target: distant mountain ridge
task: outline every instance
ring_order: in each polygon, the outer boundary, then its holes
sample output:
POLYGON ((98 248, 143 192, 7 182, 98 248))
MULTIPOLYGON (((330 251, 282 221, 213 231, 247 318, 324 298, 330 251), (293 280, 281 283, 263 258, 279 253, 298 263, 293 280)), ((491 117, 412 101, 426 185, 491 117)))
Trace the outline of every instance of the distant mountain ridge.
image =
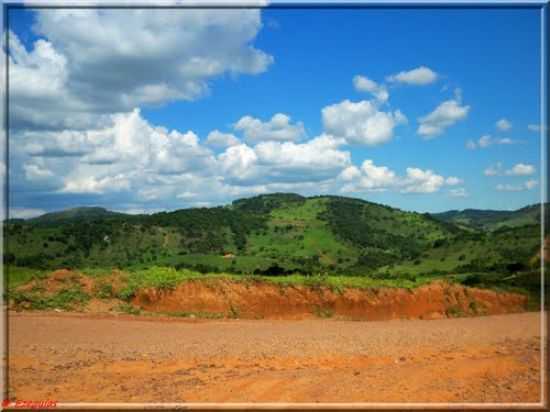
MULTIPOLYGON (((495 230, 505 226, 510 227, 514 227, 532 224, 540 224, 540 216, 541 204, 534 204, 512 211, 494 210, 466 209, 461 211, 455 210, 431 214, 434 218, 461 226, 465 226, 483 230, 495 230)), ((547 217, 549 212, 548 207, 548 202, 545 206, 545 213, 547 217)))
MULTIPOLYGON (((474 227, 483 228, 485 223, 507 220, 523 215, 528 215, 537 218, 536 223, 540 222, 540 218, 535 217, 540 214, 540 204, 533 204, 514 210, 477 209, 469 208, 461 210, 454 209, 442 212, 432 213, 425 212, 424 215, 430 215, 441 221, 462 224, 467 222, 474 227)), ((24 220, 36 222, 43 221, 57 221, 78 218, 94 218, 104 216, 131 216, 150 215, 148 214, 132 214, 121 212, 115 212, 103 207, 93 206, 80 206, 46 213, 35 217, 23 219, 19 218, 13 218, 9 220, 24 220)), ((303 199, 307 199, 307 197, 292 193, 274 193, 250 198, 238 199, 232 202, 231 206, 238 207, 244 207, 250 203, 251 199, 277 197, 285 197, 287 200, 292 199, 296 200, 303 199)), ((369 202, 362 199, 330 195, 321 197, 340 199, 341 198, 369 202)), ((194 208, 187 208, 166 212, 158 212, 151 215, 161 213, 171 213, 194 208)), ((545 207, 547 213, 550 205, 548 202, 545 207)), ((219 207, 228 207, 226 206, 216 206, 219 207)))

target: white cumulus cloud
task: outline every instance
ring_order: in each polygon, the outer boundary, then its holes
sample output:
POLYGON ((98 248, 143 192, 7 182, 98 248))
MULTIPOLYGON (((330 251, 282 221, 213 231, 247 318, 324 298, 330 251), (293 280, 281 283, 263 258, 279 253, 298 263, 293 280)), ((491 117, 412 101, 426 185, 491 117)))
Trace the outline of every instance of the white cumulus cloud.
POLYGON ((260 143, 251 147, 245 144, 230 147, 223 153, 218 156, 220 166, 223 172, 223 179, 231 183, 247 185, 262 183, 308 181, 320 181, 333 178, 351 164, 350 152, 341 150, 340 146, 345 142, 341 139, 337 139, 329 135, 322 135, 303 143, 269 141, 260 143))
POLYGON ((506 175, 515 176, 527 176, 531 175, 535 173, 535 168, 533 165, 521 163, 519 163, 515 165, 510 169, 505 172, 506 175))
POLYGON ((423 170, 419 168, 407 168, 406 170, 407 174, 403 182, 405 187, 401 191, 404 193, 432 193, 438 191, 445 183, 445 178, 442 176, 435 173, 431 170, 423 170))
POLYGON ((292 124, 290 116, 282 113, 277 113, 268 121, 264 122, 261 120, 248 115, 243 117, 234 125, 234 129, 243 133, 248 142, 273 141, 296 141, 305 136, 304 125, 300 122, 292 124))
POLYGON ((533 189, 538 185, 538 181, 536 180, 529 180, 521 184, 499 184, 496 186, 496 190, 498 191, 519 192, 533 189))
POLYGON ((386 166, 376 165, 373 160, 367 159, 362 164, 360 168, 353 166, 349 167, 342 172, 338 178, 344 182, 341 191, 345 193, 360 192, 371 192, 391 190, 398 191, 402 193, 417 193, 426 194, 438 192, 444 185, 452 186, 463 183, 462 179, 453 176, 445 177, 436 173, 432 170, 413 167, 407 167, 405 176, 401 176, 386 166))
POLYGON ((230 133, 223 133, 218 130, 214 130, 207 135, 206 145, 207 144, 214 147, 227 147, 236 145, 240 144, 240 140, 234 135, 230 133))
POLYGON ((402 71, 396 74, 386 77, 387 81, 419 86, 433 83, 437 80, 438 76, 436 72, 425 66, 420 66, 420 67, 407 71, 402 71))
POLYGON ((521 141, 515 140, 508 138, 494 138, 489 135, 482 135, 477 141, 471 139, 467 141, 465 145, 467 149, 474 150, 479 148, 482 149, 487 148, 494 145, 511 145, 521 143, 521 141))
POLYGON ((483 171, 486 176, 500 176, 504 175, 509 176, 526 176, 533 175, 536 170, 534 166, 530 164, 518 163, 509 169, 504 170, 501 162, 497 162, 496 164, 490 166, 483 171))
POLYGON ((381 85, 370 79, 364 76, 356 75, 353 79, 353 84, 356 90, 362 92, 367 92, 372 94, 377 100, 381 102, 386 102, 390 96, 385 85, 381 85))
POLYGON ((455 189, 450 189, 449 191, 449 195, 453 197, 468 197, 469 195, 469 194, 465 188, 457 188, 455 189))
POLYGON ((426 139, 430 139, 440 135, 449 127, 466 118, 470 110, 470 106, 462 106, 460 99, 455 98, 450 100, 444 101, 429 114, 418 119, 419 125, 417 132, 419 135, 426 139))
POLYGON ((232 75, 244 74, 253 75, 264 72, 273 63, 273 57, 253 46, 256 37, 262 26, 260 9, 183 9, 36 9, 35 33, 42 38, 35 42, 31 50, 26 50, 14 34, 10 34, 10 87, 12 110, 12 126, 18 128, 87 129, 109 119, 101 116, 130 111, 136 106, 161 104, 175 100, 194 100, 209 92, 208 80, 226 73, 232 75))
POLYGON ((500 118, 495 124, 497 129, 501 131, 507 131, 511 129, 512 128, 512 124, 511 123, 508 119, 504 118, 500 118))
POLYGON ((449 176, 451 177, 446 178, 445 182, 447 185, 454 186, 463 183, 463 180, 458 178, 454 176, 449 176))
POLYGON ((375 189, 383 189, 391 187, 398 183, 398 177, 395 172, 384 166, 376 166, 372 160, 365 160, 361 167, 362 175, 359 181, 359 188, 370 190, 375 189))
POLYGON ((385 143, 391 140, 393 136, 395 127, 399 125, 407 122, 406 117, 398 110, 391 112, 384 112, 379 110, 378 105, 371 101, 365 101, 353 102, 349 100, 344 100, 342 102, 328 106, 322 109, 322 118, 325 131, 330 134, 344 138, 349 143, 363 144, 373 146, 385 143))

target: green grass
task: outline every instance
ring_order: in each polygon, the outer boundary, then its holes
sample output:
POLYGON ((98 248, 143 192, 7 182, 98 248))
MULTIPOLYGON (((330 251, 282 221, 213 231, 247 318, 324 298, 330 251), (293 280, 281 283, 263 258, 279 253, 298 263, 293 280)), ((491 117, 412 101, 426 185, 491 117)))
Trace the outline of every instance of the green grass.
POLYGON ((300 258, 309 258, 318 256, 321 264, 328 266, 344 261, 356 262, 358 254, 354 247, 349 247, 336 238, 328 226, 327 222, 322 220, 320 216, 326 209, 327 199, 322 198, 310 199, 299 205, 292 204, 272 210, 265 231, 253 233, 250 237, 250 241, 247 250, 247 254, 258 256, 269 257, 276 260, 279 265, 290 267, 300 258))
POLYGON ((115 294, 112 285, 107 283, 99 283, 95 285, 95 287, 94 292, 95 296, 101 299, 107 299, 114 298, 115 294))
POLYGON ((10 291, 8 294, 8 298, 14 301, 16 307, 21 307, 36 310, 58 309, 73 310, 89 302, 90 296, 79 288, 77 287, 69 287, 71 288, 64 289, 51 296, 46 295, 41 290, 21 291, 10 291))
POLYGON ((191 281, 226 280, 238 282, 246 282, 250 283, 259 282, 269 283, 283 287, 302 286, 316 288, 325 287, 341 294, 345 288, 363 289, 385 287, 410 289, 424 285, 432 281, 433 277, 379 279, 362 276, 330 276, 322 275, 306 276, 299 274, 280 276, 243 275, 223 273, 217 273, 203 274, 185 269, 179 270, 169 267, 153 267, 147 269, 129 272, 127 285, 119 295, 122 300, 130 300, 139 289, 150 288, 170 290, 185 282, 191 281))
POLYGON ((28 268, 12 266, 4 266, 4 274, 7 280, 8 289, 12 289, 29 282, 35 279, 41 279, 45 277, 46 273, 44 270, 28 268))

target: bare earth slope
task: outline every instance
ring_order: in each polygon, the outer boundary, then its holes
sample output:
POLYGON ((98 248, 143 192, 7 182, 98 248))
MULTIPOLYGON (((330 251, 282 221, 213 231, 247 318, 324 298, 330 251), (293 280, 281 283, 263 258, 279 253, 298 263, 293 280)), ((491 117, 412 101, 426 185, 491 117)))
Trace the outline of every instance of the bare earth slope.
POLYGON ((41 313, 12 313, 9 317, 9 373, 10 399, 52 399, 63 402, 338 402, 540 402, 540 314, 531 313, 424 321, 419 320, 372 322, 321 320, 284 321, 254 320, 195 321, 88 315, 41 313))

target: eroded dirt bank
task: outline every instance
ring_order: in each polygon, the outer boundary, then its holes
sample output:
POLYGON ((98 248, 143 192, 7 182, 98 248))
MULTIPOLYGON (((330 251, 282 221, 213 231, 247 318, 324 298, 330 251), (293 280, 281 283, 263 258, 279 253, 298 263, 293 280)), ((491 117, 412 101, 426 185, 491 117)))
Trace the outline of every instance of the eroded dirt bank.
POLYGON ((202 312, 226 314, 241 318, 292 319, 305 319, 315 317, 337 317, 356 320, 384 320, 404 318, 411 319, 434 319, 450 317, 512 313, 525 311, 527 306, 527 297, 519 294, 472 288, 444 282, 436 282, 414 289, 385 288, 369 289, 344 289, 337 292, 326 287, 281 286, 263 282, 233 282, 226 280, 187 281, 173 290, 146 289, 138 291, 132 303, 148 311, 172 313, 177 312, 202 312))
POLYGON ((324 320, 282 321, 258 320, 195 320, 145 321, 142 317, 101 318, 91 315, 36 312, 32 313, 11 313, 9 317, 9 395, 11 399, 52 399, 64 402, 442 402, 539 402, 540 394, 540 314, 532 313, 426 321, 404 320, 377 322, 359 322, 324 320))

